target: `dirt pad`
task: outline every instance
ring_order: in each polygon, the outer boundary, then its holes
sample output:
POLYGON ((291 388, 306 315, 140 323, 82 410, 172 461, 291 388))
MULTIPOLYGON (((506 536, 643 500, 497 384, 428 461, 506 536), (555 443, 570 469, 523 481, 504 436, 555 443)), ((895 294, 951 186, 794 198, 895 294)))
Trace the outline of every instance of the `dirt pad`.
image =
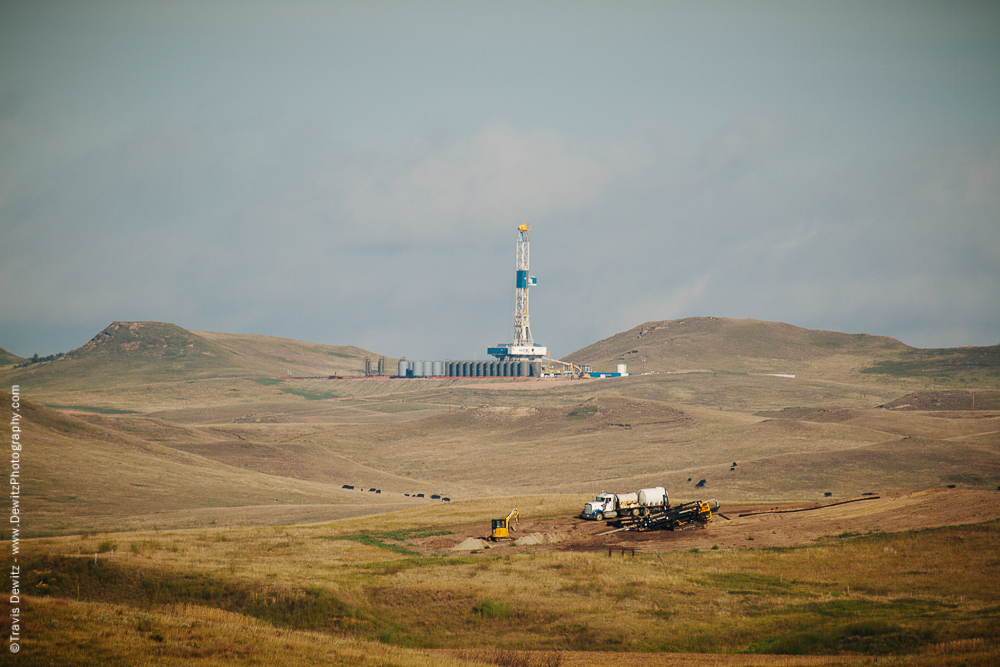
MULTIPOLYGON (((977 523, 1000 518, 1000 492, 957 489, 933 489, 917 492, 850 499, 830 499, 824 502, 771 506, 751 505, 723 506, 720 511, 727 519, 716 515, 706 528, 686 531, 618 532, 600 535, 614 529, 603 522, 587 521, 576 517, 539 521, 523 517, 518 535, 529 539, 487 545, 487 549, 506 551, 524 549, 543 550, 596 551, 611 549, 633 549, 637 552, 650 552, 718 548, 725 549, 802 546, 822 537, 845 533, 892 532, 977 523)), ((457 526, 453 533, 427 542, 430 548, 451 549, 471 537, 481 537, 482 526, 457 526)))

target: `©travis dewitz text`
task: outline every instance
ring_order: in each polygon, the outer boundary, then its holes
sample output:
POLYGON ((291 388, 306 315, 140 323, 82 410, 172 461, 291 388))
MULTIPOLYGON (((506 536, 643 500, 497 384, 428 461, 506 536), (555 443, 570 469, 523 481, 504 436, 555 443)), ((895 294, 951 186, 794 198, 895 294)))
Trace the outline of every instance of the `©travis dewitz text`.
MULTIPOLYGON (((20 574, 18 565, 13 565, 11 572, 12 585, 11 590, 10 603, 13 605, 19 604, 20 584, 20 574)), ((11 642, 17 642, 20 638, 20 608, 15 606, 11 610, 12 627, 11 628, 11 642)))

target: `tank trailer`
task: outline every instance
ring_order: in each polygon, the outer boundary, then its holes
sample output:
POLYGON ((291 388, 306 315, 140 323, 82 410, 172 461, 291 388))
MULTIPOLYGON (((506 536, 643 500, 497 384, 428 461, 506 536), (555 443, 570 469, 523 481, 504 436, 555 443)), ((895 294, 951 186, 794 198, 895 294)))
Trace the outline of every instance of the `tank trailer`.
POLYGON ((594 501, 586 503, 581 513, 581 518, 600 521, 613 518, 630 516, 637 517, 654 509, 660 509, 669 507, 668 495, 664 487, 640 489, 637 493, 612 494, 603 492, 597 495, 594 501))

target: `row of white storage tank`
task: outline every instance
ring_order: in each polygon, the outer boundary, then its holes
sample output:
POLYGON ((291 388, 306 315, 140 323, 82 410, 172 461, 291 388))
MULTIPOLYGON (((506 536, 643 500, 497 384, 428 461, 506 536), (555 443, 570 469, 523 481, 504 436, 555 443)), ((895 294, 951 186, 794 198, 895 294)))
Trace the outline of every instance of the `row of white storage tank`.
POLYGON ((415 361, 399 360, 398 365, 398 377, 427 377, 541 377, 542 366, 541 362, 512 361, 415 361))

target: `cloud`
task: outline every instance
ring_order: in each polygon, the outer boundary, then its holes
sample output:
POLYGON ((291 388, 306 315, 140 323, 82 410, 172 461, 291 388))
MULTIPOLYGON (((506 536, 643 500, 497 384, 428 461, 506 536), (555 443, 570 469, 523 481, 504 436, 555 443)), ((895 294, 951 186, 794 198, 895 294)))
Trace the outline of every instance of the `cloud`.
POLYGON ((493 120, 467 134, 443 134, 377 148, 340 143, 321 127, 261 135, 255 127, 216 128, 195 124, 151 125, 45 173, 0 202, 8 245, 0 249, 0 281, 26 287, 0 296, 7 321, 44 328, 79 322, 81 343, 113 319, 160 319, 195 328, 275 334, 323 342, 356 344, 386 354, 460 359, 509 336, 515 227, 526 220, 533 226, 532 268, 540 283, 532 293, 532 325, 537 341, 566 353, 643 322, 697 315, 773 319, 809 327, 897 335, 912 345, 962 335, 961 342, 987 341, 996 328, 998 161, 996 148, 926 148, 920 156, 828 157, 837 150, 821 141, 802 147, 803 126, 783 115, 757 111, 738 118, 698 143, 662 123, 603 137, 585 137, 549 128, 524 129, 493 120))
POLYGON ((587 142, 547 129, 518 131, 506 124, 491 122, 470 136, 388 152, 356 156, 350 163, 313 174, 296 196, 303 204, 305 217, 350 220, 343 232, 354 243, 431 243, 478 234, 494 235, 497 229, 506 229, 529 218, 542 219, 596 205, 605 197, 608 189, 641 171, 649 159, 642 146, 633 143, 587 142))

